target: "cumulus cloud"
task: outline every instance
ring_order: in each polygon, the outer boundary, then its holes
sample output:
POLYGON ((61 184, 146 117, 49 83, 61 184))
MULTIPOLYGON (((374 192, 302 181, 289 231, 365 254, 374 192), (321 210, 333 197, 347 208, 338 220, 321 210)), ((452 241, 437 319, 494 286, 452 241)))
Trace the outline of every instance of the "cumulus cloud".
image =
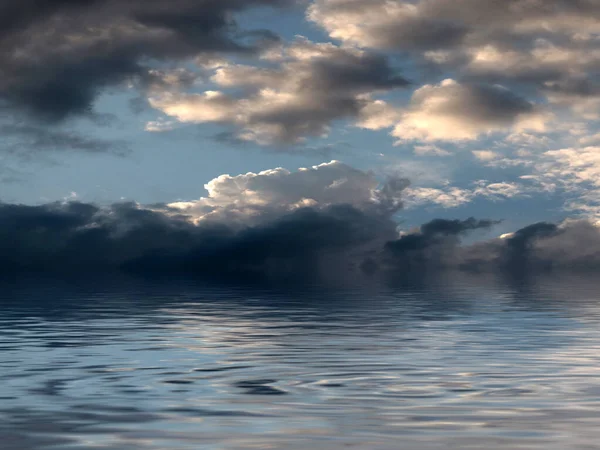
POLYGON ((0 204, 0 266, 5 270, 32 270, 123 269, 130 270, 189 271, 204 275, 252 274, 293 276, 318 270, 326 261, 330 264, 334 261, 346 270, 361 261, 361 256, 396 236, 396 224, 391 218, 402 206, 400 195, 407 185, 405 180, 391 179, 380 185, 372 173, 359 171, 337 161, 294 172, 278 169, 235 176, 222 175, 206 185, 210 196, 194 202, 144 206, 133 203, 126 203, 103 207, 77 202, 67 202, 33 206, 0 204))
POLYGON ((171 2, 134 0, 21 1, 1 0, 0 8, 0 105, 11 111, 24 111, 44 120, 60 120, 73 115, 89 113, 95 98, 105 88, 136 80, 149 84, 159 74, 151 72, 150 61, 161 62, 194 58, 209 54, 233 53, 242 54, 254 53, 277 40, 272 33, 263 30, 245 31, 236 26, 235 15, 251 7, 284 6, 293 2, 286 0, 176 0, 171 2))
POLYGON ((488 231, 498 222, 487 220, 454 220, 436 219, 413 230, 399 231, 395 215, 401 206, 400 196, 406 189, 406 180, 392 179, 377 186, 371 174, 359 172, 338 162, 295 172, 286 172, 280 169, 235 177, 225 176, 212 181, 210 197, 189 205, 151 206, 123 203, 104 207, 73 201, 31 206, 0 203, 0 267, 4 273, 29 271, 58 272, 91 271, 95 273, 122 270, 140 273, 185 273, 203 277, 242 277, 279 279, 336 275, 359 276, 380 272, 396 277, 449 270, 483 270, 496 272, 528 269, 532 270, 600 268, 600 228, 588 221, 570 221, 559 224, 535 224, 500 238, 464 245, 461 238, 478 230, 488 231), (294 203, 298 198, 312 198, 312 202, 294 203), (332 192, 344 183, 351 185, 332 192))
POLYGON ((164 91, 154 92, 149 101, 153 107, 182 122, 195 123, 210 122, 233 126, 238 139, 257 142, 261 144, 293 144, 301 141, 306 137, 319 137, 327 134, 332 122, 342 119, 353 118, 365 119, 367 125, 373 127, 388 119, 381 117, 386 113, 378 110, 380 104, 370 98, 371 94, 407 86, 408 81, 398 74, 385 57, 350 48, 344 48, 329 44, 317 44, 300 37, 283 52, 271 66, 264 67, 225 63, 214 68, 210 79, 219 89, 196 93, 164 91))
POLYGON ((227 125, 233 139, 268 145, 293 145, 308 137, 323 137, 336 122, 346 120, 364 129, 379 130, 391 128, 398 140, 470 140, 499 131, 543 130, 549 118, 541 108, 569 110, 584 120, 598 120, 600 60, 599 44, 600 10, 595 0, 509 0, 393 0, 312 0, 306 18, 324 28, 337 43, 314 43, 301 38, 287 45, 270 31, 241 29, 235 19, 251 8, 296 6, 297 0, 138 0, 14 1, 0 0, 0 107, 9 114, 27 113, 39 119, 58 121, 74 115, 90 115, 97 97, 109 87, 141 87, 150 104, 170 117, 149 121, 146 131, 159 132, 173 129, 176 121, 190 123, 215 123, 227 125), (410 84, 389 61, 405 66, 419 84, 431 82, 416 90, 408 107, 377 96, 410 84), (435 81, 423 64, 437 66, 435 81), (438 82, 443 72, 459 80, 438 82))
POLYGON ((323 27, 332 38, 361 47, 398 51, 421 62, 427 62, 475 79, 509 81, 531 86, 543 93, 551 94, 552 101, 566 102, 582 113, 597 104, 600 58, 598 34, 600 30, 600 5, 594 0, 542 0, 459 0, 450 2, 445 0, 315 0, 308 10, 308 18, 323 27), (580 95, 585 89, 587 96, 580 95))
POLYGON ((479 160, 484 161, 492 161, 497 159, 501 156, 496 152, 491 150, 474 150, 476 151, 472 151, 473 155, 479 160))
POLYGON ((302 208, 308 207, 319 210, 338 204, 350 205, 361 210, 377 210, 386 214, 395 212, 402 206, 401 195, 409 183, 403 179, 391 178, 382 186, 373 173, 359 170, 338 161, 326 163, 292 172, 283 168, 270 169, 257 173, 249 173, 235 176, 221 175, 205 185, 208 196, 195 201, 170 203, 166 207, 191 217, 197 222, 203 221, 226 222, 231 226, 244 226, 260 224, 302 208))
POLYGON ((356 0, 317 0, 308 10, 308 18, 324 27, 333 38, 367 47, 373 47, 391 49, 426 49, 437 48, 459 44, 464 36, 466 30, 458 23, 454 23, 450 20, 436 19, 431 20, 424 14, 419 11, 419 5, 412 2, 392 2, 385 0, 366 1, 356 0))
POLYGON ((448 78, 437 85, 426 85, 416 90, 412 97, 410 106, 403 113, 400 121, 391 133, 401 141, 410 140, 432 141, 447 140, 474 140, 481 135, 499 131, 522 130, 531 129, 540 131, 544 129, 547 116, 539 107, 518 96, 507 89, 497 85, 464 84, 448 78))
POLYGON ((577 0, 573 1, 551 0, 547 1, 515 0, 506 1, 494 0, 459 0, 452 2, 441 0, 396 1, 382 0, 315 0, 308 12, 308 17, 325 28, 335 38, 356 43, 365 46, 432 50, 462 46, 480 45, 484 43, 511 43, 520 38, 525 42, 543 33, 550 36, 554 33, 566 33, 581 41, 593 38, 592 34, 598 30, 599 6, 594 0, 577 0))

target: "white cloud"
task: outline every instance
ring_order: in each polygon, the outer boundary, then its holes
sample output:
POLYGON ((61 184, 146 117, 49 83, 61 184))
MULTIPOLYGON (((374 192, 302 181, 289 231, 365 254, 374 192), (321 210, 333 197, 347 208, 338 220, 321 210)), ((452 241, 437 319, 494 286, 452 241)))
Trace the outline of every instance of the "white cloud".
POLYGON ((152 121, 148 122, 145 126, 145 131, 150 132, 163 132, 170 131, 174 129, 176 125, 173 121, 158 120, 156 121, 152 121))
POLYGON ((362 128, 372 130, 379 130, 392 127, 401 119, 402 115, 401 111, 386 102, 382 100, 368 101, 369 97, 364 99, 367 100, 367 104, 361 109, 356 126, 362 128))
POLYGON ((492 200, 501 200, 526 195, 524 187, 516 183, 508 182, 504 182, 488 183, 484 181, 480 181, 476 183, 479 186, 473 191, 474 195, 488 198, 492 200))
POLYGON ((471 202, 473 198, 472 191, 455 187, 449 187, 444 189, 427 187, 419 187, 417 188, 408 188, 405 194, 405 199, 407 207, 413 207, 431 204, 440 206, 446 208, 453 208, 471 202))
POLYGON ((508 136, 504 139, 504 143, 514 147, 514 146, 521 147, 529 149, 531 148, 542 149, 550 147, 553 143, 552 139, 547 136, 540 134, 534 134, 526 132, 514 132, 508 136))
POLYGON ((540 108, 500 86, 491 86, 462 84, 448 78, 438 85, 426 85, 415 91, 408 109, 404 112, 401 120, 391 133, 401 141, 412 140, 431 141, 448 140, 452 141, 473 140, 484 134, 503 131, 518 131, 527 129, 540 131, 544 130, 548 117, 540 108))
POLYGON ((205 185, 208 195, 196 201, 170 203, 166 206, 197 220, 213 220, 246 226, 252 225, 273 219, 301 207, 323 208, 335 204, 348 204, 360 209, 387 207, 394 209, 400 207, 400 196, 407 184, 403 181, 389 182, 382 187, 373 173, 358 170, 338 161, 332 161, 308 168, 302 168, 294 172, 281 168, 270 169, 257 173, 249 173, 235 176, 221 175, 205 185))
POLYGON ((526 195, 528 191, 524 186, 517 183, 504 182, 490 183, 484 180, 480 180, 474 183, 474 187, 470 188, 461 188, 454 186, 447 186, 442 188, 432 187, 422 187, 408 188, 405 193, 405 201, 407 207, 412 207, 432 205, 436 205, 445 208, 454 208, 471 202, 479 197, 494 201, 499 201, 526 195))
POLYGON ((501 157, 501 155, 494 151, 488 150, 474 150, 476 151, 472 151, 472 153, 478 160, 483 161, 491 161, 497 159, 501 157))
POLYGON ((486 81, 495 80, 526 86, 547 97, 553 106, 570 108, 576 116, 595 120, 599 118, 600 88, 598 77, 600 70, 600 3, 594 0, 514 0, 508 1, 484 0, 315 0, 307 12, 308 18, 323 28, 330 36, 347 44, 368 48, 398 51, 405 57, 436 64, 459 75, 486 81))
POLYGON ((600 147, 587 147, 583 148, 569 148, 545 152, 543 156, 545 162, 540 165, 540 169, 549 177, 554 177, 562 181, 565 185, 574 188, 578 185, 585 183, 600 188, 600 147))
MULTIPOLYGON (((571 147, 537 153, 531 153, 513 158, 503 158, 491 161, 486 164, 496 167, 520 166, 529 168, 530 173, 521 175, 520 179, 527 184, 526 189, 517 188, 526 193, 551 193, 561 195, 564 199, 564 208, 568 211, 574 212, 596 219, 600 219, 600 147, 593 146, 585 147, 571 147)), ((496 187, 492 186, 492 191, 498 192, 502 195, 515 193, 514 188, 508 186, 496 187)), ((490 191, 490 186, 486 186, 486 190, 490 191)))
POLYGON ((395 120, 394 111, 383 102, 371 99, 371 95, 405 86, 407 82, 389 64, 386 58, 356 49, 339 47, 329 43, 323 44, 314 43, 300 37, 285 50, 281 59, 269 67, 257 67, 238 64, 226 64, 213 68, 211 80, 220 89, 201 93, 174 92, 168 89, 163 92, 153 91, 149 101, 153 107, 182 122, 196 123, 213 122, 234 126, 237 138, 262 144, 290 144, 300 142, 307 137, 321 137, 327 134, 333 121, 344 119, 357 119, 362 127, 374 129, 391 126, 395 120))

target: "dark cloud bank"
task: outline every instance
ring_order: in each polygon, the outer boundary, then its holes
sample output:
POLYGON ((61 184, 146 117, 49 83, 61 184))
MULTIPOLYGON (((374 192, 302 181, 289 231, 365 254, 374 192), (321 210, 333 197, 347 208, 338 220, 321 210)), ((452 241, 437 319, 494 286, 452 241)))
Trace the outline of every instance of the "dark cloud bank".
POLYGON ((3 273, 81 273, 96 274, 122 271, 140 274, 192 275, 201 278, 318 279, 332 275, 339 277, 374 276, 381 273, 397 278, 450 271, 513 273, 552 271, 592 271, 600 269, 600 229, 586 221, 576 221, 559 225, 540 223, 528 226, 507 237, 466 245, 461 245, 461 238, 474 231, 493 227, 495 222, 470 218, 465 220, 434 220, 407 234, 398 235, 392 213, 375 208, 360 209, 342 204, 320 208, 302 208, 259 225, 234 229, 222 223, 206 221, 197 226, 182 217, 144 209, 132 203, 115 204, 104 209, 91 204, 73 202, 32 206, 0 204, 0 268, 3 273))

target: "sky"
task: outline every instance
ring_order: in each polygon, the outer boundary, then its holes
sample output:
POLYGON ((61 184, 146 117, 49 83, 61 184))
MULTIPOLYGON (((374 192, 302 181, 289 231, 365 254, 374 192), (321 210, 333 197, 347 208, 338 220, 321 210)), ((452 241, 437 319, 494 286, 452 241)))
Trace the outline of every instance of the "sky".
MULTIPOLYGON (((363 248, 364 241, 391 242, 407 234, 424 237, 442 221, 461 225, 441 234, 469 243, 492 238, 494 255, 499 244, 494 239, 542 222, 553 228, 543 239, 554 239, 555 234, 596 237, 595 224, 600 218, 600 3, 596 0, 163 0, 22 0, 0 0, 0 231, 16 237, 15 220, 40 220, 22 240, 48 259, 80 239, 81 231, 104 226, 110 243, 115 243, 114 229, 131 230, 131 214, 142 214, 170 228, 173 224, 197 245, 197 228, 217 223, 235 234, 278 230, 290 215, 305 220, 309 211, 335 221, 370 222, 382 234, 357 238, 353 229, 341 247, 363 248), (40 226, 58 241, 52 248, 34 242, 40 226), (344 205, 354 210, 339 212, 344 205)), ((119 262, 148 255, 156 247, 132 245, 137 251, 105 257, 119 262)), ((35 258, 18 246, 8 264, 35 258)), ((585 266, 596 248, 582 255, 578 246, 576 259, 585 266)), ((570 240, 565 255, 575 248, 570 240)), ((544 253, 540 260, 557 259, 544 253)))

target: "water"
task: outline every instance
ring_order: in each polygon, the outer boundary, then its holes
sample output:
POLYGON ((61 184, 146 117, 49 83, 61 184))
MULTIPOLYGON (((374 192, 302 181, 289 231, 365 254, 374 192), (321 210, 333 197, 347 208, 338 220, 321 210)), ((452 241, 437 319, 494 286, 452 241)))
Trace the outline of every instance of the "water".
POLYGON ((59 281, 34 279, 0 281, 0 446, 3 450, 46 449, 468 449, 595 449, 600 439, 600 304, 598 283, 585 279, 540 279, 503 282, 475 278, 395 285, 385 284, 348 288, 305 287, 301 288, 229 287, 182 281, 165 282, 134 280, 59 281))

